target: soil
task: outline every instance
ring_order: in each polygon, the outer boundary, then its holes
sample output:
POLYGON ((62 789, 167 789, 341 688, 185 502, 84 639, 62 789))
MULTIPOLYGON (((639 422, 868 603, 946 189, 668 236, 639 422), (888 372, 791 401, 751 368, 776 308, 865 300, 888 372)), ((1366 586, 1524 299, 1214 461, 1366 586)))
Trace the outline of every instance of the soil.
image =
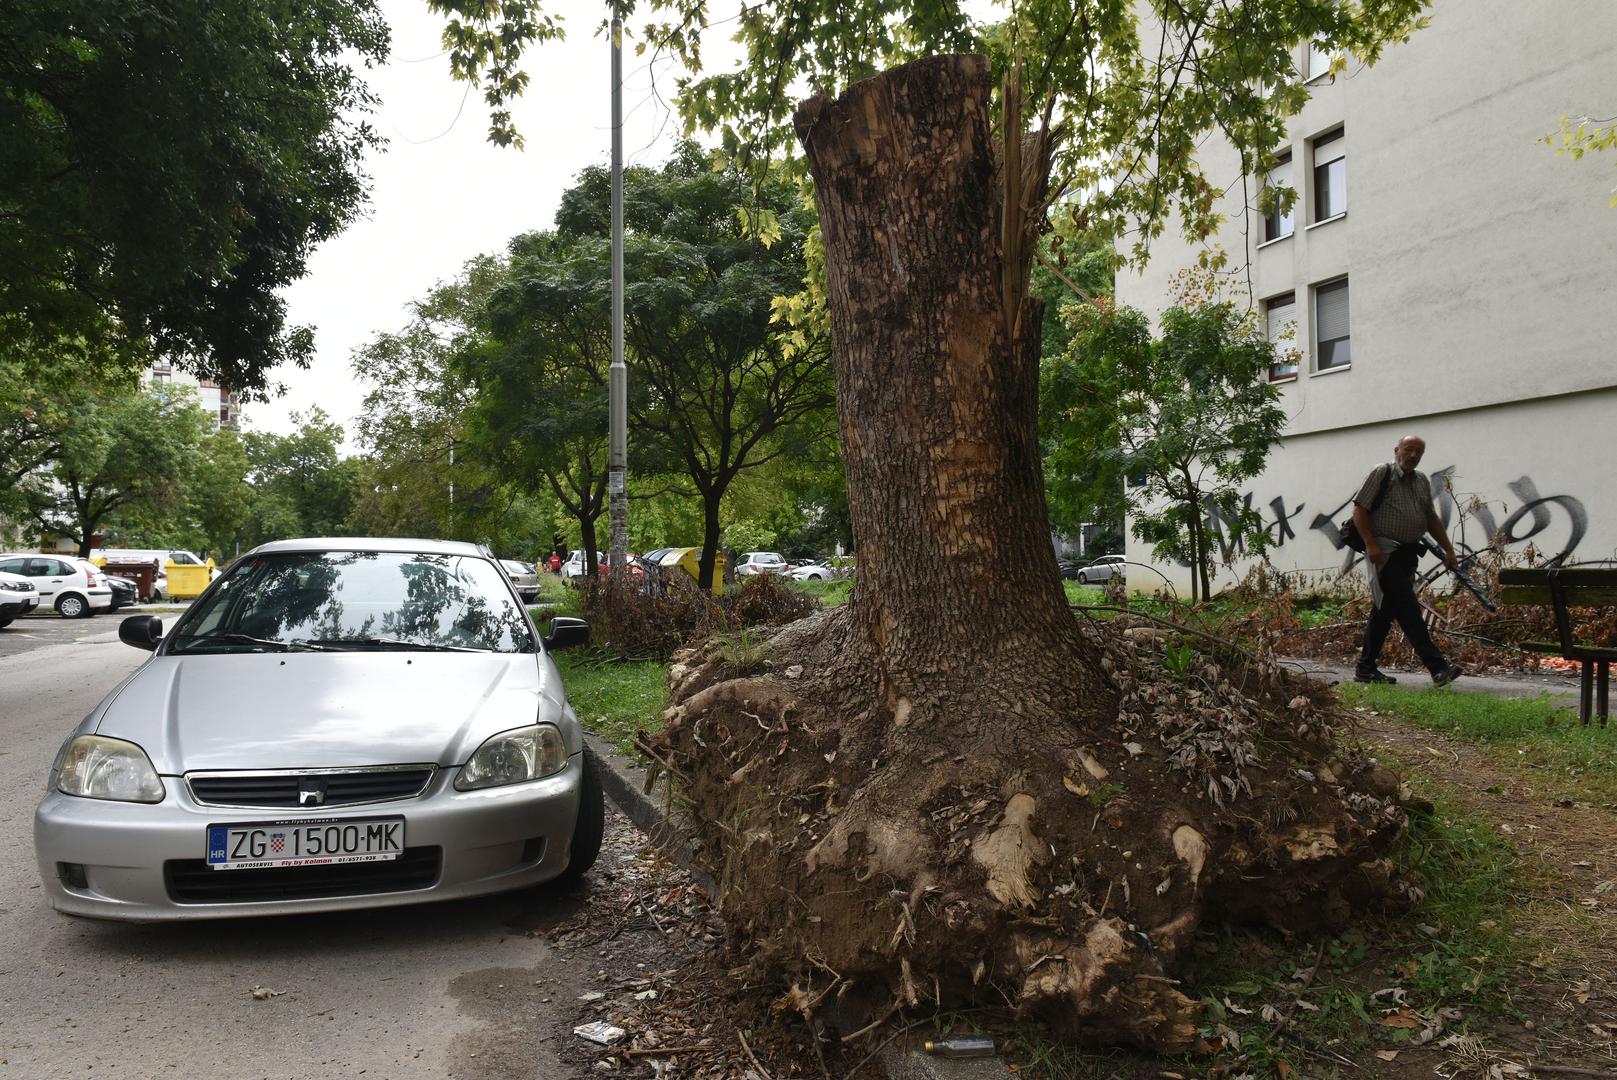
POLYGON ((722 926, 704 890, 611 808, 613 821, 599 863, 564 903, 544 905, 542 917, 513 931, 546 939, 559 955, 555 965, 533 969, 471 973, 466 980, 473 1011, 510 1018, 510 1039, 478 1046, 484 1056, 526 1059, 539 1077, 662 1077, 699 1078, 880 1076, 868 1058, 875 1046, 867 1039, 845 1046, 831 1029, 822 1027, 816 1036, 792 1016, 771 1015, 767 1007, 772 996, 734 977, 722 938, 722 926), (519 1022, 527 997, 549 1007, 531 1013, 562 1017, 537 1031, 519 1022), (623 1030, 610 1044, 595 1043, 574 1030, 596 1022, 623 1030))

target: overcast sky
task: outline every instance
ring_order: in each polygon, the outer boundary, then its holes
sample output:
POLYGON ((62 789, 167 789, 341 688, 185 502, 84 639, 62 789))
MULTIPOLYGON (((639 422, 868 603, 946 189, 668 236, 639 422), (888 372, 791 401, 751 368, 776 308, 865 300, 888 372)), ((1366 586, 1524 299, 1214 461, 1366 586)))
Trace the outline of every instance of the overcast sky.
MULTIPOLYGON (((452 81, 440 38, 442 23, 421 0, 382 0, 392 31, 391 61, 365 76, 382 101, 371 121, 389 144, 366 163, 372 182, 369 214, 313 254, 308 276, 284 292, 290 324, 316 327, 317 357, 308 371, 281 369, 273 377, 288 388, 282 398, 245 406, 247 427, 287 433, 291 414, 318 405, 345 426, 353 453, 353 423, 365 391, 350 369, 350 354, 377 333, 402 326, 407 305, 479 253, 500 251, 514 234, 550 225, 561 194, 586 166, 610 163, 610 51, 606 37, 595 35, 606 5, 562 0, 551 8, 564 15, 567 40, 535 47, 524 62, 532 83, 511 111, 527 143, 523 151, 496 148, 487 141, 487 110, 478 90, 452 81)), ((654 79, 630 40, 625 47, 624 145, 627 164, 654 164, 665 159, 681 127, 666 105, 678 73, 664 63, 654 79)), ((711 71, 737 54, 722 26, 703 40, 704 59, 711 71)))

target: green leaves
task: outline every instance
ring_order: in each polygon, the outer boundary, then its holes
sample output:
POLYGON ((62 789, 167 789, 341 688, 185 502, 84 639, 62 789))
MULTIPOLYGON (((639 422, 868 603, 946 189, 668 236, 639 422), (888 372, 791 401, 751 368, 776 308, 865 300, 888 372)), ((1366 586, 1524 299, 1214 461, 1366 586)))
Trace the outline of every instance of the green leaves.
POLYGON ((1046 365, 1043 383, 1044 403, 1055 414, 1047 420, 1047 437, 1059 443, 1071 440, 1107 466, 1110 475, 1130 478, 1126 493, 1136 538, 1155 546, 1154 558, 1182 560, 1193 567, 1197 592, 1206 596, 1215 559, 1230 559, 1239 551, 1262 551, 1268 539, 1260 516, 1242 503, 1240 486, 1262 472, 1267 456, 1282 434, 1286 416, 1278 404, 1279 391, 1266 377, 1276 352, 1250 318, 1227 302, 1168 309, 1160 318, 1160 336, 1153 336, 1149 320, 1138 310, 1117 308, 1103 298, 1094 304, 1067 309, 1073 338, 1065 357, 1046 365), (1217 515, 1219 536, 1208 526, 1209 514, 1217 515))
POLYGON ((48 4, 7 4, 0 14, 0 200, 0 350, 47 351, 75 341, 93 347, 92 362, 111 368, 149 348, 247 395, 267 389, 269 369, 280 363, 307 364, 313 338, 306 329, 286 327, 279 289, 302 275, 312 246, 336 234, 359 212, 365 193, 361 156, 380 141, 363 120, 374 101, 353 67, 387 55, 387 26, 371 0, 180 0, 61 0, 48 4))

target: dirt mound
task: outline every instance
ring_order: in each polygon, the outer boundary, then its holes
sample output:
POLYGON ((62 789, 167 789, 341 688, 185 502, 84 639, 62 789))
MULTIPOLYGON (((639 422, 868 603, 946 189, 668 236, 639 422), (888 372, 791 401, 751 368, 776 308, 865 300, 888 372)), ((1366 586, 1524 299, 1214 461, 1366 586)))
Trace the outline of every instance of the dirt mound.
MULTIPOLYGON (((1205 657, 1169 672, 1157 640, 1103 624, 1080 628, 1109 690, 1105 721, 1096 723, 1092 700, 975 700, 971 686, 888 710, 859 653, 848 608, 821 612, 774 632, 739 673, 733 651, 713 646, 687 656, 671 672, 673 704, 653 748, 676 771, 720 887, 720 907, 755 969, 749 977, 777 980, 782 1007, 810 1015, 832 997, 875 1013, 928 1000, 945 1009, 987 999, 1036 1013, 1069 1035, 1173 1050, 1193 1041, 1198 1006, 1177 989, 1189 944, 1203 919, 1257 919, 1289 930, 1342 925, 1357 905, 1399 894, 1383 855, 1405 826, 1397 778, 1384 769, 1337 756, 1318 686, 1269 666, 1234 672, 1205 657)), ((980 687, 1017 685, 998 674, 980 687)))

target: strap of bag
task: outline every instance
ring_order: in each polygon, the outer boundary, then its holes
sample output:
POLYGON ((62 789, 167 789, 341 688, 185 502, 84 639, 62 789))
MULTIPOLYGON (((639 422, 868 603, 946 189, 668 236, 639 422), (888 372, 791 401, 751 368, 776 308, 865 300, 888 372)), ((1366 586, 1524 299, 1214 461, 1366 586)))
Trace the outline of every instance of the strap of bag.
POLYGON ((1371 514, 1376 510, 1383 499, 1390 483, 1391 473, 1391 464, 1382 464, 1383 474, 1381 484, 1375 497, 1366 512, 1371 514))

